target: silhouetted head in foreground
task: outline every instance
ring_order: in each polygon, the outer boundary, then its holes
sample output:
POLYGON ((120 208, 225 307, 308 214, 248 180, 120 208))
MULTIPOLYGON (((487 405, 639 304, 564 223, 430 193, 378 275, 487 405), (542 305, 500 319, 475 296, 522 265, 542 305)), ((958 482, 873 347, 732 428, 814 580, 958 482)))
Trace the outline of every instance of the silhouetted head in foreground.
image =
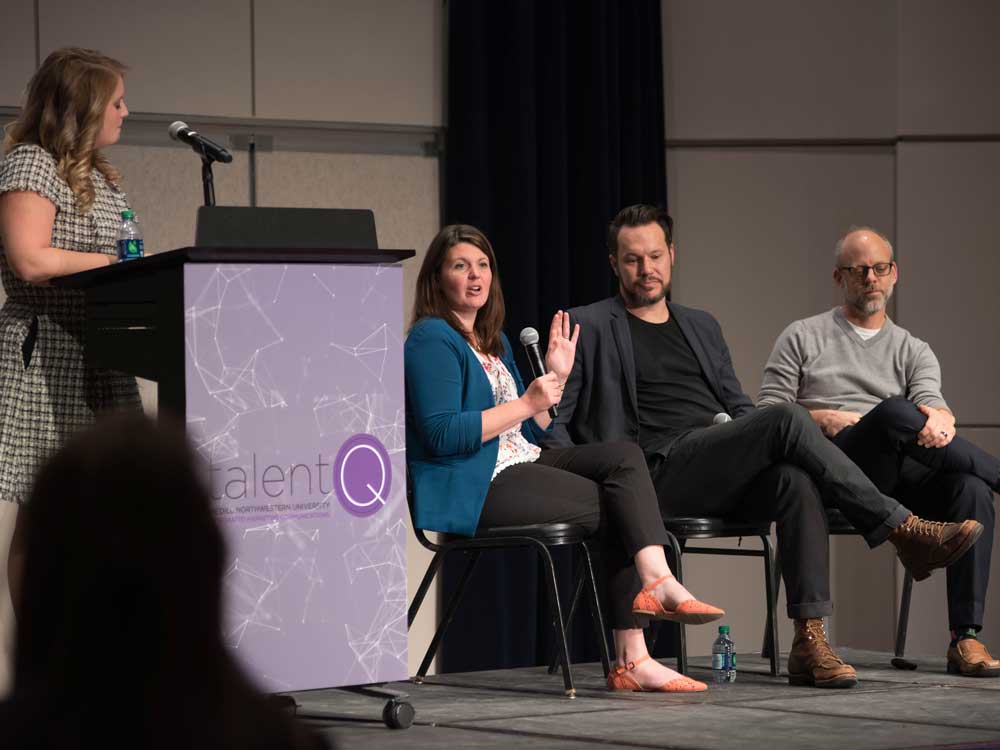
POLYGON ((26 559, 20 600, 13 696, 0 716, 24 738, 23 747, 81 747, 107 743, 118 737, 137 747, 317 747, 317 741, 268 704, 242 673, 222 640, 221 587, 224 547, 199 466, 181 430, 161 427, 138 415, 110 417, 70 440, 40 471, 29 502, 24 506, 26 559))

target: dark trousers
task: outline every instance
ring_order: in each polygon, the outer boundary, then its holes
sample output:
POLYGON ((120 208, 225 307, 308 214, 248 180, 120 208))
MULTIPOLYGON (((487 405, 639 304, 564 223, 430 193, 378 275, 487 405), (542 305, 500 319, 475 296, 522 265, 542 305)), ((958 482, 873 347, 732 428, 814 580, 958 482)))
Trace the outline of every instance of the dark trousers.
POLYGON ((631 443, 604 443, 542 451, 537 462, 514 465, 502 471, 491 483, 479 521, 480 527, 541 523, 566 522, 578 524, 597 533, 598 553, 607 583, 611 626, 616 629, 643 627, 646 619, 632 616, 632 601, 642 586, 632 559, 642 547, 669 543, 641 448, 631 443))
POLYGON ((803 406, 784 404, 764 408, 733 421, 687 432, 648 460, 664 516, 709 515, 776 520, 779 551, 786 585, 788 617, 797 618, 823 617, 832 613, 829 579, 829 541, 825 506, 837 507, 873 547, 884 541, 892 530, 904 521, 911 511, 878 490, 861 470, 825 437, 803 406))
POLYGON ((963 626, 981 627, 988 584, 995 520, 993 493, 1000 484, 1000 460, 957 435, 945 448, 924 448, 916 445, 916 437, 928 418, 911 402, 899 397, 885 400, 867 414, 856 424, 841 431, 833 440, 872 480, 882 491, 900 498, 917 514, 928 519, 945 521, 976 520, 983 524, 984 532, 972 549, 947 569, 947 592, 950 627, 963 626))

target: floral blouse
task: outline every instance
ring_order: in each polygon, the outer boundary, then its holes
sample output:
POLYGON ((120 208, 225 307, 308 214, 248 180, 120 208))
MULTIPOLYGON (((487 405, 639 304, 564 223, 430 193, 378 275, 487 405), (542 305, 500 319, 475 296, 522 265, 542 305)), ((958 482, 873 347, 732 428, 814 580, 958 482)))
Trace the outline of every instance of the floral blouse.
MULTIPOLYGON (((510 466, 522 463, 534 462, 540 454, 540 448, 527 440, 521 432, 521 423, 518 423, 499 435, 499 447, 497 460, 491 479, 495 478, 499 473, 510 466)), ((496 406, 518 399, 515 380, 498 356, 475 352, 491 385, 496 406)))

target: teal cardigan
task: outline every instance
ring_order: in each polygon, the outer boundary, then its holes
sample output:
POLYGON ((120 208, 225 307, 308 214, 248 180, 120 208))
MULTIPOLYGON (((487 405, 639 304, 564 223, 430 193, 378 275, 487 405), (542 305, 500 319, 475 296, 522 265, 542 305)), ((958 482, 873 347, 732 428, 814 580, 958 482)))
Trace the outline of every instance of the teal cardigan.
MULTIPOLYGON (((499 443, 498 436, 483 443, 481 412, 495 406, 492 388, 479 360, 465 339, 443 319, 431 317, 419 320, 411 330, 404 347, 406 398, 406 438, 407 460, 413 494, 413 514, 416 528, 474 536, 496 462, 499 443)), ((502 336, 503 347, 502 360, 516 382, 519 396, 525 389, 506 336, 502 336)), ((521 424, 522 434, 535 445, 545 433, 532 418, 521 424)))

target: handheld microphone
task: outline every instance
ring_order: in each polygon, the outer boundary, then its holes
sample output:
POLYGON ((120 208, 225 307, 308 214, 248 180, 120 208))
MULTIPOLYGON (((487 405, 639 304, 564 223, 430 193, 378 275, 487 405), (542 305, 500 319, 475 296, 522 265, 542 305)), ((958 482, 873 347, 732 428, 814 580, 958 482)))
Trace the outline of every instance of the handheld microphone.
MULTIPOLYGON (((521 343, 524 347, 529 361, 533 376, 536 378, 546 373, 545 368, 538 344, 539 340, 539 335, 537 330, 531 327, 526 327, 521 332, 519 338, 521 343)), ((558 411, 556 405, 551 405, 548 410, 550 417, 554 420, 558 415, 558 411)))
POLYGON ((715 425, 722 424, 733 421, 731 416, 728 413, 722 412, 717 414, 713 417, 712 424, 715 425))
POLYGON ((204 159, 226 163, 230 163, 234 157, 223 147, 193 130, 184 121, 175 121, 168 128, 168 134, 172 139, 189 144, 204 159))

